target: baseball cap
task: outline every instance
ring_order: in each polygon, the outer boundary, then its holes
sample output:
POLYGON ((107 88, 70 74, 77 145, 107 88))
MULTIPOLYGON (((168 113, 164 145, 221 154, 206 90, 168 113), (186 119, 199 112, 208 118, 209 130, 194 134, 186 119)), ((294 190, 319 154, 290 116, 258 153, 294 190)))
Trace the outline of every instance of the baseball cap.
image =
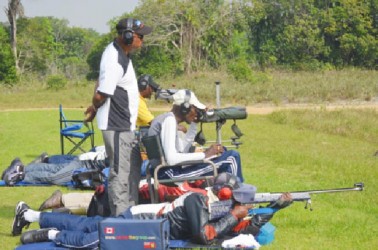
POLYGON ((197 108, 202 110, 206 109, 206 106, 200 102, 192 91, 189 91, 190 95, 189 100, 186 99, 188 99, 187 94, 187 90, 183 89, 180 89, 182 90, 178 90, 172 97, 173 97, 173 104, 176 105, 180 105, 186 102, 184 101, 187 101, 190 105, 194 105, 197 108))
POLYGON ((255 186, 247 184, 241 183, 239 179, 236 176, 226 172, 222 172, 224 173, 221 173, 215 177, 214 182, 213 189, 218 192, 221 188, 226 186, 232 189, 233 197, 238 202, 246 204, 251 203, 254 199, 256 191, 257 190, 255 186))
POLYGON ((141 76, 140 76, 138 80, 138 84, 139 86, 148 85, 152 88, 154 92, 157 92, 160 88, 159 84, 155 83, 151 75, 146 74, 141 76))
POLYGON ((116 26, 117 31, 118 33, 122 33, 124 30, 128 29, 128 25, 129 19, 132 23, 132 27, 131 28, 134 33, 141 35, 147 35, 151 33, 152 32, 152 28, 148 26, 146 26, 140 21, 136 19, 130 18, 123 18, 125 19, 121 19, 116 26))
POLYGON ((233 190, 233 196, 235 200, 241 203, 247 204, 252 202, 254 201, 255 195, 257 189, 255 186, 247 184, 241 184, 239 188, 233 190))

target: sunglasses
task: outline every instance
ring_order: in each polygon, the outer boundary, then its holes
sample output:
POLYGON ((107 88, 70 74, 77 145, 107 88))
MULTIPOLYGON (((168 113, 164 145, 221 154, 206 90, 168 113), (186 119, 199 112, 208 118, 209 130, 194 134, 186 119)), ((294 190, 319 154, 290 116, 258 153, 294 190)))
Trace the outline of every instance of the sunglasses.
POLYGON ((140 20, 134 19, 133 24, 134 27, 132 28, 136 28, 136 29, 144 27, 143 26, 143 24, 140 20))

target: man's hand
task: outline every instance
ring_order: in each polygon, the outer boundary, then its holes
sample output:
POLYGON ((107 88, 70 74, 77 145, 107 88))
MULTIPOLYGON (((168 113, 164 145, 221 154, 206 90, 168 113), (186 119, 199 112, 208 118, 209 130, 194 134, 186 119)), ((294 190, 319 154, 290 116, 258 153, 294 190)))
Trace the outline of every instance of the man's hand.
POLYGON ((184 126, 180 124, 179 124, 177 128, 178 131, 182 131, 183 133, 187 133, 187 128, 184 126))
POLYGON ((286 192, 282 194, 278 201, 278 203, 282 208, 285 207, 289 206, 292 202, 293 202, 291 193, 287 192, 286 192))
POLYGON ((221 155, 224 151, 224 149, 222 145, 218 144, 214 144, 209 147, 209 148, 205 150, 205 158, 207 158, 211 157, 215 155, 221 155))
POLYGON ((84 122, 92 122, 94 118, 96 115, 97 111, 93 105, 92 105, 87 108, 87 109, 84 113, 86 117, 85 116, 84 122))
POLYGON ((268 207, 276 208, 280 209, 284 208, 288 206, 293 202, 292 197, 292 195, 288 192, 284 192, 277 201, 271 203, 268 207))
POLYGON ((232 211, 231 212, 237 219, 241 219, 245 218, 248 214, 248 210, 252 208, 252 205, 236 205, 232 211))

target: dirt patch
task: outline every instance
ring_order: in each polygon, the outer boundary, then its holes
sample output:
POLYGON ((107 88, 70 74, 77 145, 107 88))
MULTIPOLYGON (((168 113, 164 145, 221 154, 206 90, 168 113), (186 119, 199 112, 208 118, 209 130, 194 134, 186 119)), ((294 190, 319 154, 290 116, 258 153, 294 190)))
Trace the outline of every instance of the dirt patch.
POLYGON ((291 104, 279 106, 267 105, 256 105, 248 106, 247 109, 248 114, 269 114, 275 111, 283 110, 298 109, 303 109, 322 110, 326 110, 333 111, 331 110, 350 109, 373 109, 378 111, 378 103, 360 103, 356 104, 350 103, 348 104, 291 104))

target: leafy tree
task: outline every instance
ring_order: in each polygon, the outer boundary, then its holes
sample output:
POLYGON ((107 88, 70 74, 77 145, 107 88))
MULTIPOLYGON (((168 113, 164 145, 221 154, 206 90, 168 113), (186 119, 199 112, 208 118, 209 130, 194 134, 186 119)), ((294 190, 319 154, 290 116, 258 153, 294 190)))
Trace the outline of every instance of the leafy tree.
POLYGON ((217 65, 217 59, 221 58, 222 46, 226 47, 232 33, 230 28, 232 23, 229 19, 231 12, 231 8, 228 8, 224 1, 208 1, 196 0, 192 1, 184 0, 167 1, 145 0, 134 10, 134 16, 137 16, 147 24, 152 25, 154 29, 153 33, 146 39, 146 46, 157 46, 162 48, 169 56, 165 58, 171 58, 180 59, 177 64, 176 72, 184 72, 189 73, 193 71, 198 70, 209 64, 215 66, 217 65))
POLYGON ((318 62, 322 59, 328 56, 328 47, 325 46, 321 31, 318 24, 317 10, 311 6, 302 7, 302 12, 298 13, 298 11, 291 24, 286 25, 281 33, 277 37, 277 56, 281 63, 286 63, 290 65, 295 65, 301 67, 304 65, 308 65, 317 68, 318 62))
POLYGON ((272 61, 281 64, 298 66, 303 65, 316 65, 320 63, 331 63, 340 67, 348 65, 368 67, 374 67, 377 63, 377 37, 376 16, 377 2, 373 0, 329 0, 325 1, 311 0, 294 1, 290 0, 255 0, 251 1, 251 8, 247 8, 243 11, 251 29, 251 45, 256 53, 261 65, 267 65, 272 61))
POLYGON ((0 82, 3 82, 9 84, 14 84, 18 80, 13 56, 9 41, 8 34, 5 30, 4 26, 0 25, 0 45, 1 43, 0 50, 0 82))
POLYGON ((19 48, 19 54, 21 70, 25 73, 36 73, 41 76, 53 74, 54 75, 64 74, 69 79, 80 76, 85 76, 88 72, 88 66, 86 62, 86 58, 99 35, 98 33, 91 29, 73 28, 68 27, 68 21, 64 19, 58 19, 51 17, 35 17, 33 18, 21 18, 18 20, 19 26, 19 39, 21 42, 19 48))
POLYGON ((87 75, 89 67, 86 61, 86 57, 90 52, 94 44, 98 38, 99 34, 93 30, 84 29, 80 28, 67 28, 65 34, 61 39, 60 43, 64 52, 59 57, 61 65, 61 71, 63 71, 68 78, 72 78, 79 75, 87 75))
POLYGON ((154 46, 147 49, 142 48, 140 52, 132 56, 136 59, 132 61, 134 65, 135 63, 135 68, 137 75, 150 74, 154 76, 154 77, 169 76, 181 75, 183 72, 181 67, 179 67, 177 62, 181 62, 180 61, 179 55, 166 53, 161 47, 154 46))
POLYGON ((102 35, 93 46, 89 52, 86 61, 88 63, 89 67, 89 72, 86 77, 89 80, 94 80, 98 79, 99 73, 100 63, 102 54, 107 45, 114 39, 114 35, 112 33, 108 33, 110 34, 102 35))
POLYGON ((57 66, 54 62, 54 54, 55 46, 52 25, 48 18, 42 17, 35 17, 33 18, 21 18, 18 20, 19 32, 18 38, 20 42, 19 45, 19 52, 20 68, 21 72, 36 72, 43 74, 56 73, 57 69, 57 66))
POLYGON ((330 6, 323 12, 321 29, 323 29, 324 37, 327 46, 331 48, 330 58, 328 60, 332 63, 339 66, 349 65, 371 67, 376 67, 378 55, 378 49, 377 30, 374 26, 374 21, 378 16, 370 11, 375 8, 377 4, 374 4, 374 1, 362 0, 330 0, 330 6))

